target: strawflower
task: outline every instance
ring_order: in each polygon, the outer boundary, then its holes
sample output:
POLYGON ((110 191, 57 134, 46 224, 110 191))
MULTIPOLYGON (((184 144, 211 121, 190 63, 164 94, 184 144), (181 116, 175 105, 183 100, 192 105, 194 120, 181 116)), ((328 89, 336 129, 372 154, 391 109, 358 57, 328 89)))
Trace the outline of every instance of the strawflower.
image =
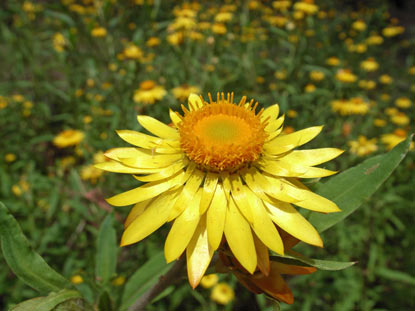
POLYGON ((139 88, 134 93, 133 98, 134 102, 146 104, 153 104, 157 101, 162 99, 166 94, 167 93, 165 89, 161 86, 156 84, 154 81, 150 80, 146 80, 146 81, 141 82, 139 88))
POLYGON ((220 304, 225 305, 232 301, 234 299, 235 295, 235 294, 232 288, 226 283, 222 283, 215 284, 215 286, 212 290, 210 298, 214 301, 220 304))
POLYGON ((335 171, 314 167, 340 155, 344 151, 334 148, 326 148, 306 150, 293 150, 315 138, 322 130, 321 126, 310 127, 287 135, 281 135, 284 117, 278 117, 280 106, 274 105, 256 112, 258 104, 253 101, 247 102, 245 95, 238 104, 233 102, 234 94, 218 94, 215 101, 209 94, 209 102, 194 94, 190 95, 188 108, 182 105, 184 116, 170 110, 171 127, 149 116, 138 115, 138 122, 153 135, 127 130, 121 130, 117 132, 122 139, 135 146, 111 149, 104 154, 112 161, 101 163, 95 167, 108 171, 131 174, 138 180, 147 184, 106 199, 113 206, 124 206, 135 204, 126 221, 120 245, 125 246, 142 240, 167 222, 174 221, 165 243, 164 251, 167 262, 172 262, 186 252, 189 283, 193 288, 198 285, 211 261, 213 254, 219 247, 224 236, 231 252, 240 263, 251 275, 257 268, 258 256, 254 241, 258 240, 274 252, 284 254, 284 246, 277 227, 306 243, 321 247, 323 243, 317 231, 291 204, 317 212, 328 213, 340 211, 335 203, 310 191, 296 178, 318 178, 333 175, 335 171))
POLYGON ((378 148, 377 143, 376 145, 377 139, 375 138, 371 139, 367 139, 364 135, 360 135, 357 140, 349 141, 348 144, 350 147, 350 152, 359 156, 365 156, 370 154, 378 150, 378 148))
POLYGON ((72 129, 68 129, 61 132, 57 135, 54 137, 53 142, 54 145, 59 148, 64 148, 77 145, 83 140, 85 135, 82 131, 72 129))

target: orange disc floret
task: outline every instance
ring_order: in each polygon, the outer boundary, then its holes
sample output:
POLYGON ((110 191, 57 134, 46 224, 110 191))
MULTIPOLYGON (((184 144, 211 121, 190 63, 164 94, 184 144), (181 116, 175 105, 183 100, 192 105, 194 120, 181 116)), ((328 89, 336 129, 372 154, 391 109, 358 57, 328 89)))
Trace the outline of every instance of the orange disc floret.
POLYGON ((217 100, 214 102, 209 94, 210 102, 205 102, 202 98, 202 106, 189 111, 183 107, 184 114, 182 121, 179 125, 180 141, 181 147, 189 158, 197 164, 208 170, 217 172, 226 171, 232 172, 240 168, 246 164, 257 160, 267 137, 265 130, 266 120, 261 121, 262 109, 257 115, 255 112, 257 104, 253 105, 254 101, 247 103, 244 96, 238 104, 233 103, 233 94, 229 94, 226 98, 222 92, 221 96, 217 95, 217 100))

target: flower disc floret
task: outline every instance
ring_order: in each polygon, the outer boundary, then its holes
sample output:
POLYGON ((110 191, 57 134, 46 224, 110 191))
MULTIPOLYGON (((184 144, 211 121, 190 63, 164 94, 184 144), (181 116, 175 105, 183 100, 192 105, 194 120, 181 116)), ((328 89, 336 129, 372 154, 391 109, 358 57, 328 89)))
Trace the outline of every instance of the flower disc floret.
POLYGON ((233 98, 225 98, 223 93, 221 99, 219 96, 216 102, 211 100, 209 103, 202 101, 203 105, 200 109, 188 111, 184 108, 185 113, 179 126, 180 140, 181 147, 189 159, 207 170, 216 172, 225 171, 234 171, 249 163, 258 159, 267 135, 265 131, 266 122, 262 122, 260 118, 262 111, 258 114, 255 113, 256 104, 252 107, 253 101, 245 105, 246 97, 243 97, 238 105, 233 103, 233 98))

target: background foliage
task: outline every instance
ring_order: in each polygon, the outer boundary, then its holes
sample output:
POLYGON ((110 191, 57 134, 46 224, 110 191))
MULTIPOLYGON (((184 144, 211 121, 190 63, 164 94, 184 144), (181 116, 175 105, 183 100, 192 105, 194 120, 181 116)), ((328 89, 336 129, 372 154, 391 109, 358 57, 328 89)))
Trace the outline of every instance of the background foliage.
MULTIPOLYGON (((120 249, 116 246, 128 210, 113 209, 105 203, 104 198, 130 188, 134 181, 125 176, 97 173, 91 166, 100 156, 99 151, 123 144, 115 133, 116 129, 140 129, 135 117, 138 112, 148 114, 168 122, 168 108, 177 109, 186 101, 175 88, 182 86, 184 95, 193 85, 206 97, 207 92, 234 91, 237 99, 244 95, 258 100, 263 107, 278 102, 287 119, 286 131, 325 123, 323 133, 307 147, 339 147, 347 151, 328 167, 343 170, 360 162, 370 153, 382 153, 390 148, 388 141, 397 142, 413 130, 414 113, 415 33, 413 25, 404 29, 397 19, 390 16, 386 4, 381 1, 372 7, 337 7, 330 1, 317 2, 318 11, 302 13, 291 3, 286 11, 278 7, 282 1, 203 2, 63 0, 59 1, 5 1, 0 4, 0 174, 0 200, 7 204, 34 248, 54 268, 72 281, 81 292, 92 301, 93 291, 101 291, 105 306, 105 292, 114 294, 123 290, 125 280, 150 258, 158 259, 167 228, 163 228, 138 245, 120 249), (80 142, 62 149, 52 140, 65 129, 81 130, 85 136, 80 142), (109 242, 110 249, 100 248, 99 252, 118 255, 118 263, 109 260, 110 268, 94 264, 100 239, 109 242), (156 94, 156 84, 166 91, 154 104, 147 104, 137 96, 149 79, 146 86, 156 94), (98 234, 110 231, 114 222, 118 239, 98 234), (343 76, 349 72, 355 75, 355 81, 347 82, 343 76), (359 140, 359 134, 376 141, 359 140), (367 66, 361 63, 370 59, 367 66)), ((413 150, 376 194, 360 210, 324 234, 325 249, 316 249, 302 245, 299 249, 308 256, 358 262, 355 266, 340 272, 321 271, 312 275, 293 278, 290 282, 295 298, 294 306, 283 305, 282 310, 411 310, 415 308, 414 243, 414 155, 413 150)), ((210 290, 200 288, 193 292, 185 282, 153 305, 149 310, 218 310, 267 310, 271 308, 263 296, 254 297, 227 275, 221 277, 235 288, 238 299, 223 307, 209 300, 210 290)), ((13 275, 0 254, 0 309, 4 309, 38 294, 13 275)))

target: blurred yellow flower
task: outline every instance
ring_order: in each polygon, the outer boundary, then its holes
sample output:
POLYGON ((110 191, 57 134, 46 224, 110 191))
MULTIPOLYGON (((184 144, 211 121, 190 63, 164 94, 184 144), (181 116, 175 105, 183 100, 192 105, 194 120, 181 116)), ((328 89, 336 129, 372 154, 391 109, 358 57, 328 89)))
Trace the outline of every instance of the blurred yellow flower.
POLYGON ((311 71, 309 75, 310 79, 316 82, 318 82, 324 79, 325 76, 323 72, 321 71, 311 71))
POLYGON ((393 81, 392 77, 386 74, 384 74, 379 77, 379 82, 386 85, 387 84, 391 84, 393 81))
POLYGON ((153 80, 148 80, 141 82, 139 88, 134 93, 133 98, 134 102, 138 103, 149 104, 153 104, 157 101, 162 99, 167 93, 165 89, 161 86, 156 84, 153 80))
POLYGON ((346 69, 339 69, 336 74, 336 79, 344 83, 352 83, 356 81, 357 80, 357 76, 353 74, 350 70, 346 69))
POLYGON ((196 86, 193 86, 185 84, 184 85, 176 87, 173 89, 172 90, 173 96, 177 99, 181 101, 185 101, 192 93, 200 93, 200 88, 196 86))
POLYGON ((371 90, 375 88, 376 86, 376 82, 372 80, 360 80, 358 84, 359 87, 364 89, 371 90))
POLYGON ((209 94, 209 102, 194 94, 190 94, 187 107, 182 105, 184 116, 170 110, 171 127, 149 116, 138 115, 138 122, 153 135, 127 130, 118 131, 118 136, 136 147, 111 149, 104 154, 111 160, 95 166, 106 171, 133 174, 134 178, 147 183, 139 187, 107 199, 108 203, 115 206, 124 206, 135 204, 126 220, 124 232, 121 239, 121 245, 125 246, 141 241, 167 222, 174 221, 166 240, 164 250, 166 261, 170 263, 186 253, 189 283, 194 288, 198 285, 211 261, 213 254, 219 247, 224 237, 231 251, 243 267, 251 274, 257 269, 258 257, 255 245, 256 240, 276 253, 284 254, 284 247, 281 237, 275 225, 303 242, 322 247, 322 241, 317 231, 290 203, 314 211, 328 213, 340 211, 335 203, 310 191, 295 177, 314 178, 329 176, 336 173, 316 166, 340 155, 344 151, 334 148, 326 148, 306 150, 293 149, 307 143, 320 133, 322 126, 312 127, 285 135, 281 135, 284 117, 279 117, 279 105, 274 105, 256 112, 258 104, 252 100, 247 103, 245 95, 236 105, 232 94, 218 94, 215 102, 209 94))
POLYGON ((225 23, 231 21, 233 17, 233 13, 229 12, 220 12, 214 17, 215 22, 221 23, 225 23))
POLYGON ((359 97, 355 97, 348 100, 335 100, 331 102, 331 106, 333 111, 338 113, 341 115, 364 115, 369 111, 370 107, 369 103, 363 100, 363 99, 359 97))
POLYGON ((403 33, 405 30, 405 28, 401 26, 391 26, 387 27, 382 30, 382 34, 386 37, 393 37, 403 33))
POLYGON ((360 31, 364 31, 367 27, 366 23, 362 20, 358 20, 354 22, 353 21, 352 28, 355 30, 360 31))
POLYGON ((296 118, 298 114, 295 110, 290 109, 290 110, 287 111, 287 117, 292 118, 296 118))
POLYGON ((415 75, 415 66, 413 66, 409 68, 408 73, 411 75, 415 75))
POLYGON ((225 305, 232 301, 233 300, 235 295, 233 289, 226 283, 221 283, 215 284, 215 287, 213 288, 210 296, 211 300, 215 301, 215 302, 220 304, 225 305))
POLYGON ((304 89, 306 93, 310 93, 314 92, 316 88, 315 85, 314 85, 310 83, 306 85, 304 89))
POLYGON ((386 126, 387 122, 385 120, 381 119, 375 119, 374 121, 374 125, 378 127, 382 127, 386 126))
POLYGON ((204 288, 210 288, 217 284, 219 278, 217 274, 210 274, 203 276, 203 277, 200 282, 200 285, 204 288))
POLYGON ((290 7, 291 5, 291 1, 287 0, 275 0, 277 1, 273 1, 272 4, 273 8, 275 8, 275 9, 283 12, 287 11, 290 7))
POLYGON ((107 34, 107 30, 103 27, 96 27, 91 30, 91 35, 94 37, 105 37, 107 34))
POLYGON ((222 35, 226 34, 227 30, 226 26, 224 25, 226 24, 220 23, 214 23, 212 26, 212 32, 218 34, 222 35))
POLYGON ((326 61, 326 63, 330 66, 336 67, 337 66, 340 64, 340 60, 336 57, 332 56, 334 57, 329 57, 326 61))
POLYGON ((279 80, 285 80, 287 76, 286 70, 284 69, 282 70, 276 71, 274 74, 275 78, 279 80))
POLYGON ((84 281, 82 277, 83 276, 77 275, 75 275, 70 278, 71 283, 77 285, 83 283, 84 281))
POLYGON ((357 140, 353 141, 349 141, 348 144, 350 147, 350 152, 359 156, 366 156, 378 150, 377 142, 376 138, 371 139, 367 139, 364 135, 360 135, 357 140))
POLYGON ((149 47, 154 47, 160 45, 161 41, 159 38, 155 37, 151 37, 146 41, 146 45, 149 47))
POLYGON ((8 153, 4 156, 4 160, 9 163, 14 162, 16 159, 16 155, 12 153, 8 153))
POLYGON ((82 131, 72 129, 68 129, 61 132, 57 135, 54 137, 53 142, 54 145, 59 148, 64 148, 77 145, 83 140, 85 135, 82 131))
MULTIPOLYGON (((385 144, 387 149, 390 150, 398 144, 406 139, 407 135, 407 133, 405 130, 397 128, 393 133, 385 134, 381 136, 381 142, 385 144)), ((411 144, 411 148, 413 148, 413 141, 411 144)))
POLYGON ((396 99, 394 103, 397 107, 405 109, 411 107, 412 103, 410 99, 406 97, 400 97, 396 99))
POLYGON ((307 0, 309 1, 304 1, 296 2, 293 7, 295 11, 298 11, 303 12, 303 13, 312 15, 318 12, 318 6, 314 4, 312 0, 307 0))
POLYGON ((67 45, 67 41, 65 37, 60 33, 55 33, 53 37, 53 43, 54 49, 58 52, 63 52, 66 45, 67 45))
POLYGON ((391 122, 395 124, 400 126, 404 126, 408 124, 409 124, 410 120, 408 116, 405 113, 399 112, 398 113, 391 116, 391 122))
POLYGON ((370 72, 375 71, 379 68, 379 64, 376 62, 374 58, 371 57, 365 60, 360 63, 360 67, 364 70, 370 72))
POLYGON ((126 279, 124 276, 119 276, 113 280, 112 283, 115 286, 121 286, 125 283, 126 279))
POLYGON ((140 60, 143 56, 142 50, 139 47, 134 44, 130 44, 124 49, 123 54, 126 58, 140 60))
POLYGON ((383 43, 384 41, 383 37, 379 35, 373 35, 369 36, 366 40, 366 44, 371 45, 379 45, 383 43))

